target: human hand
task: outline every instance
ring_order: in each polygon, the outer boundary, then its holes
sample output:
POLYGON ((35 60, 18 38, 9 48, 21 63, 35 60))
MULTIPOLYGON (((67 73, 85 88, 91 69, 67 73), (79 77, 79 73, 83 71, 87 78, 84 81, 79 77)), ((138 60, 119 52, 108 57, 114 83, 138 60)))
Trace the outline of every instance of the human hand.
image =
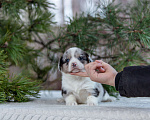
POLYGON ((100 60, 96 60, 95 62, 92 62, 86 65, 85 64, 85 68, 86 72, 72 73, 71 74, 71 75, 75 75, 85 77, 90 77, 91 80, 97 82, 104 84, 111 85, 111 86, 115 86, 115 78, 117 74, 117 71, 110 65, 100 60))

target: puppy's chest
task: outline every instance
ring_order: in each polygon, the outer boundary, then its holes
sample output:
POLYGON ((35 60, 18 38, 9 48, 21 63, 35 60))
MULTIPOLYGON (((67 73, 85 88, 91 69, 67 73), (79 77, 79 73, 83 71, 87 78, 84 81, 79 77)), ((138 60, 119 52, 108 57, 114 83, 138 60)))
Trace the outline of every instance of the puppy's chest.
POLYGON ((62 88, 63 88, 69 92, 77 95, 82 94, 95 88, 93 87, 95 86, 93 82, 85 79, 86 80, 77 80, 73 79, 75 80, 71 79, 73 80, 68 80, 66 79, 62 81, 62 88))

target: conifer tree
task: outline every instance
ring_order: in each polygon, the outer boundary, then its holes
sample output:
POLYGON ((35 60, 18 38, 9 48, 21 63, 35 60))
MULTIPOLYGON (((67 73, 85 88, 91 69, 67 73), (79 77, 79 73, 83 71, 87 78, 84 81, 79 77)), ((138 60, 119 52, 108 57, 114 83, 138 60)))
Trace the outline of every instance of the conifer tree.
POLYGON ((51 8, 53 8, 53 4, 50 3, 45 0, 8 0, 10 1, 5 0, 1 0, 0 5, 1 3, 1 9, 0 7, 1 12, 0 19, 0 41, 1 47, 0 49, 5 51, 8 55, 9 61, 13 64, 26 67, 30 64, 33 68, 35 68, 35 72, 37 72, 36 69, 38 69, 39 68, 35 59, 39 56, 41 55, 43 48, 39 49, 41 46, 40 47, 35 49, 35 44, 32 43, 37 43, 41 45, 45 46, 44 39, 46 38, 42 38, 41 35, 48 35, 48 33, 51 33, 51 25, 55 23, 53 22, 52 21, 53 15, 50 11, 51 8), (8 39, 3 39, 4 37, 8 37, 8 39), (33 46, 30 45, 33 44, 33 46))
POLYGON ((53 5, 53 4, 47 2, 47 0, 1 0, 0 3, 0 53, 1 51, 0 68, 1 75, 0 82, 0 101, 10 101, 12 100, 22 102, 22 101, 26 101, 30 98, 28 97, 31 96, 37 97, 39 89, 39 81, 32 80, 28 77, 26 77, 30 75, 28 74, 25 76, 21 74, 19 75, 14 75, 14 77, 9 78, 8 68, 9 66, 14 65, 19 66, 29 71, 32 69, 36 72, 39 77, 40 75, 39 79, 41 80, 48 70, 48 68, 46 68, 47 71, 40 69, 40 67, 37 63, 37 57, 42 55, 42 50, 38 49, 35 49, 33 45, 31 48, 31 44, 36 45, 32 43, 39 43, 43 45, 45 44, 43 38, 38 34, 42 34, 46 35, 51 32, 50 28, 52 24, 54 24, 51 19, 53 18, 53 14, 51 13, 49 9, 51 9, 53 5))
POLYGON ((4 54, 4 51, 0 51, 0 102, 9 101, 21 102, 28 101, 30 96, 34 97, 38 97, 38 93, 39 89, 38 82, 36 81, 31 81, 31 79, 20 74, 21 75, 15 75, 13 78, 9 76, 8 68, 9 64, 10 63, 6 62, 7 55, 4 54))

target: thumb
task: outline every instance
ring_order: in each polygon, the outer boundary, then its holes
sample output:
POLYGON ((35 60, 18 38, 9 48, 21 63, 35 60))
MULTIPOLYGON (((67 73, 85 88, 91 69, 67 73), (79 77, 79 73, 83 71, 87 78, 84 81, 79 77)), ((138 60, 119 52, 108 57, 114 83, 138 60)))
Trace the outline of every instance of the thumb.
POLYGON ((108 67, 110 65, 101 60, 97 60, 94 62, 100 63, 102 66, 102 70, 106 71, 106 70, 108 67))

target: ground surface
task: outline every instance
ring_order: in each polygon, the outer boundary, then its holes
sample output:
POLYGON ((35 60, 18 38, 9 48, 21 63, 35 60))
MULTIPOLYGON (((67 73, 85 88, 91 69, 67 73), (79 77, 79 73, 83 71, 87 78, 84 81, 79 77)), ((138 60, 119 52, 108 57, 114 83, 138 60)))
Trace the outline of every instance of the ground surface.
POLYGON ((32 101, 24 103, 12 103, 14 102, 0 104, 0 120, 150 120, 150 98, 126 98, 122 97, 118 100, 113 102, 103 102, 98 105, 100 106, 89 106, 81 104, 82 105, 74 106, 67 106, 63 103, 59 103, 58 104, 57 99, 61 97, 61 92, 59 91, 42 91, 41 94, 41 98, 35 99, 32 101))

